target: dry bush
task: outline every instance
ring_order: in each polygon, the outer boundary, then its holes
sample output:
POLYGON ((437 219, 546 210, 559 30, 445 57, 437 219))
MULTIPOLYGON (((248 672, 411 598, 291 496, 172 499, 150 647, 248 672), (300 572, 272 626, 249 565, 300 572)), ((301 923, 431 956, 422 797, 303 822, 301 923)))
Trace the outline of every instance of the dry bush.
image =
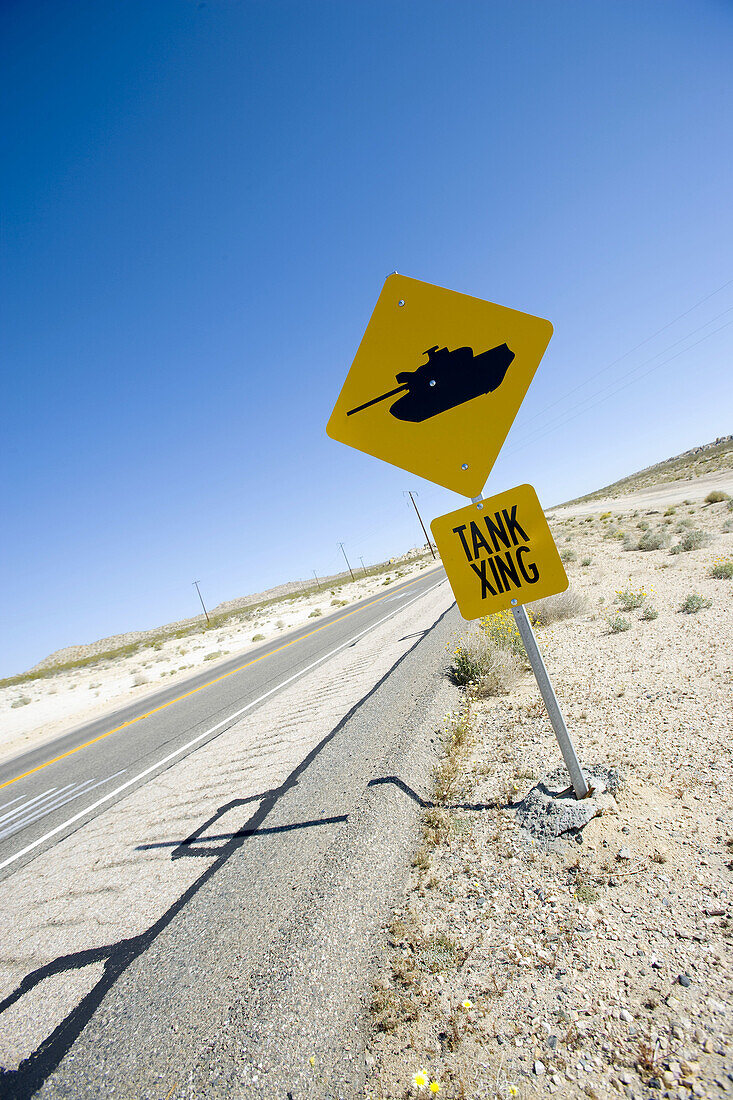
POLYGON ((517 678, 522 666, 519 656, 506 646, 495 644, 494 640, 482 630, 468 635, 455 651, 452 670, 455 681, 462 685, 471 685, 476 695, 482 697, 500 694, 508 691, 517 678))
POLYGON ((528 605, 528 610, 534 623, 540 626, 546 626, 553 622, 573 618, 585 613, 587 609, 587 602, 586 597, 572 587, 565 591, 545 598, 528 605))

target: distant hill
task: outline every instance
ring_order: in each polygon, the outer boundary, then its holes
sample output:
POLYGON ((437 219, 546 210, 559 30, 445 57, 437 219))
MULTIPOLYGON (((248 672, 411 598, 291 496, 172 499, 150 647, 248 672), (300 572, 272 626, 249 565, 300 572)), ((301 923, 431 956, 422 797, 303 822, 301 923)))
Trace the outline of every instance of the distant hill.
POLYGON ((733 468, 733 435, 727 435, 629 475, 607 486, 564 503, 569 505, 611 497, 619 497, 643 488, 680 480, 689 480, 715 471, 733 468))

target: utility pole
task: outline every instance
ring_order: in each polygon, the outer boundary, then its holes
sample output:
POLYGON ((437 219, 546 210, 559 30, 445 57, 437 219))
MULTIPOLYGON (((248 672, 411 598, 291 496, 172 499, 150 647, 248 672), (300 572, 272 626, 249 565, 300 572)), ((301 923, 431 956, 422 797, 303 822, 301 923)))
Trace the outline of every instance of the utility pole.
POLYGON ((365 579, 367 576, 367 572, 366 568, 364 564, 363 557, 360 557, 360 562, 361 562, 364 575, 365 579))
POLYGON ((320 587, 320 582, 318 577, 315 571, 313 571, 313 575, 316 581, 317 589, 320 593, 321 588, 320 587))
POLYGON ((349 562, 345 552, 343 543, 338 543, 341 549, 344 557, 353 582, 355 582, 355 578, 349 562))
POLYGON ((433 558, 436 559, 436 555, 431 541, 428 535, 417 506, 414 497, 417 493, 413 494, 413 491, 403 491, 403 495, 409 495, 421 526, 433 558))
POLYGON ((197 590, 202 607, 206 618, 207 624, 211 625, 210 624, 210 619, 202 597, 200 590, 198 581, 194 581, 193 583, 197 590))

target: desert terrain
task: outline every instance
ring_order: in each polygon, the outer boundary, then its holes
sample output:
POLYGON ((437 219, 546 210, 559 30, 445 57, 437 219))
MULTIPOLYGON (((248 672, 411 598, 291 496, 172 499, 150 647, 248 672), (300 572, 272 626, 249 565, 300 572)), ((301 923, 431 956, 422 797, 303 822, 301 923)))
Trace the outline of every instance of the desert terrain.
POLYGON ((145 699, 163 686, 178 683, 205 669, 215 678, 218 664, 239 654, 244 657, 262 642, 282 637, 285 645, 290 632, 310 622, 316 630, 319 618, 366 598, 384 594, 388 585, 397 585, 434 564, 430 553, 411 551, 383 566, 357 572, 355 582, 349 578, 306 588, 302 594, 293 590, 250 606, 238 607, 239 600, 223 605, 211 612, 211 627, 201 618, 147 632, 131 632, 84 646, 71 647, 46 659, 28 673, 0 682, 0 760, 7 759, 49 741, 128 702, 145 699))
POLYGON ((549 517, 571 586, 536 627, 538 639, 583 765, 609 769, 610 805, 581 830, 545 840, 520 827, 518 809, 537 782, 563 764, 531 671, 497 626, 471 624, 445 657, 448 670, 475 644, 500 646, 499 675, 467 685, 463 706, 445 719, 446 759, 436 773, 432 801, 426 807, 407 892, 386 929, 371 1007, 373 1028, 366 1095, 372 1100, 438 1093, 450 1097, 680 1098, 733 1096, 733 832, 731 736, 733 654, 730 610, 733 593, 733 502, 730 470, 711 470, 664 485, 652 477, 623 496, 584 500, 552 510, 549 517))

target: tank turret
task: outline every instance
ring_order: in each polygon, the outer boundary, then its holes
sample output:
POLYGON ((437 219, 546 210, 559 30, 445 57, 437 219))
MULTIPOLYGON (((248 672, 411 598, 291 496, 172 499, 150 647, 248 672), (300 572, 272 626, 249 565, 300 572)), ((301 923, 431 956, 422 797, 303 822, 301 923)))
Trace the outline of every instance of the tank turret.
POLYGON ((349 411, 346 415, 352 415, 399 393, 404 394, 390 406, 390 413, 397 419, 410 422, 421 422, 482 395, 492 392, 500 386, 515 356, 505 343, 477 355, 468 346, 452 350, 436 345, 427 350, 428 361, 412 371, 399 372, 396 376, 398 387, 349 411))

